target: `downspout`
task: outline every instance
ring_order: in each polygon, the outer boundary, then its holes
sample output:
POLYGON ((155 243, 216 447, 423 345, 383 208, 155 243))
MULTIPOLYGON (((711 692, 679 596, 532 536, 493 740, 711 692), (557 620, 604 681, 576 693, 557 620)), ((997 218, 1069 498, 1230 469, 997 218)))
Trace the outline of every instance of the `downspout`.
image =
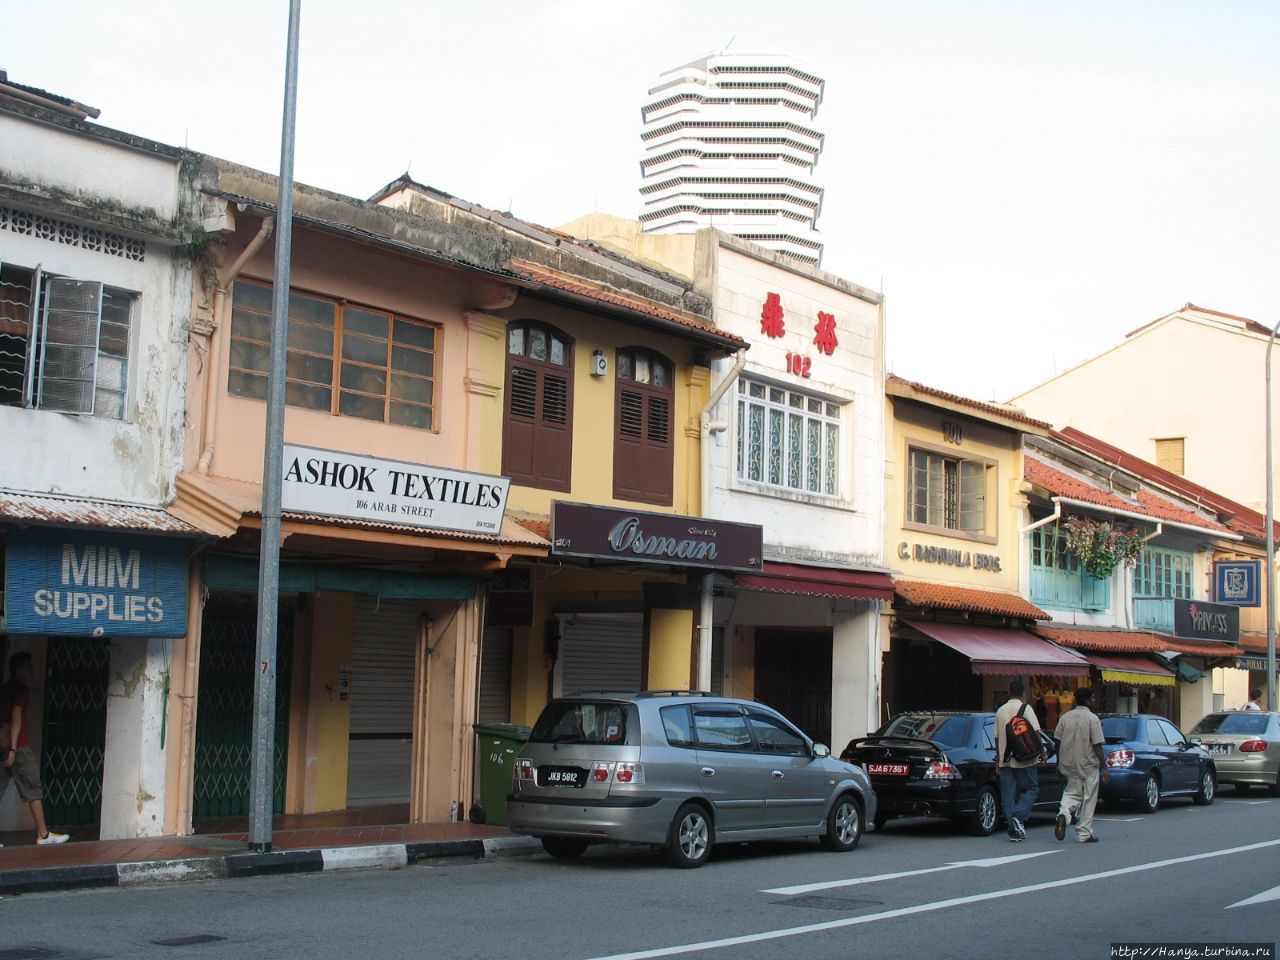
POLYGON ((274 226, 274 217, 265 217, 258 232, 231 266, 215 290, 212 310, 214 325, 210 337, 201 433, 203 448, 197 467, 197 474, 205 475, 209 473, 214 451, 218 409, 219 387, 218 382, 224 336, 220 336, 219 332, 225 324, 226 303, 230 287, 250 258, 254 256, 272 233, 274 226))
MULTIPOLYGON (((729 388, 734 384, 745 365, 745 349, 736 352, 733 367, 715 388, 700 414, 701 494, 700 513, 705 516, 708 509, 712 488, 710 439, 712 434, 725 431, 728 426, 726 420, 712 420, 713 412, 729 388)), ((711 672, 712 656, 714 573, 709 573, 702 577, 700 597, 696 689, 707 691, 711 690, 711 672)))

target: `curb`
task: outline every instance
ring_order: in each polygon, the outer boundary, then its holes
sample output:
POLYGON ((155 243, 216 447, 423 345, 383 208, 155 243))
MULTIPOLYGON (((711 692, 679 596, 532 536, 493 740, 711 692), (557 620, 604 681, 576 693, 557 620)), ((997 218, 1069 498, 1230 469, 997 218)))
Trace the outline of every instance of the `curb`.
POLYGON ((248 852, 197 858, 8 870, 0 871, 0 896, 104 887, 126 887, 158 883, 372 869, 395 870, 414 864, 455 858, 494 859, 534 855, 542 850, 540 843, 531 837, 513 837, 341 847, 259 853, 248 852))

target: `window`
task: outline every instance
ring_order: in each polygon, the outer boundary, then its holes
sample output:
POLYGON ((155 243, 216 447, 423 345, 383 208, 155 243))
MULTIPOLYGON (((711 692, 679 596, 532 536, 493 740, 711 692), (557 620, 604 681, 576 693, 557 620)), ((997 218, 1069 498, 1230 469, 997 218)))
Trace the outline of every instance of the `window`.
POLYGON ((800 734, 776 717, 755 711, 749 711, 748 721, 756 742, 758 752, 777 755, 792 756, 809 756, 809 745, 800 734))
POLYGON ((705 749, 739 751, 749 751, 753 747, 745 718, 738 710, 726 709, 701 709, 694 711, 694 724, 698 746, 705 749))
POLYGON ((1166 720, 1155 720, 1155 724, 1159 726, 1163 731, 1169 745, 1177 747, 1187 742, 1186 737, 1171 723, 1166 720))
POLYGON ((830 496, 840 496, 840 405, 820 398, 741 377, 738 388, 736 474, 738 479, 767 485, 779 489, 830 496))
POLYGON ((1194 556, 1187 552, 1155 548, 1148 545, 1142 551, 1136 568, 1134 594, 1136 598, 1169 597, 1193 599, 1194 556))
POLYGON ((676 747, 690 748, 695 746, 692 728, 691 713, 688 706, 676 706, 674 707, 665 707, 660 710, 666 738, 669 745, 676 747))
MULTIPOLYGON (((434 384, 437 328, 431 324, 347 303, 294 292, 289 297, 286 372, 286 402, 291 405, 338 415, 431 430, 434 424, 434 384)), ((237 396, 266 399, 270 349, 272 287, 262 283, 239 281, 234 285, 228 390, 237 396)))
POLYGON ((1185 438, 1155 439, 1156 465, 1175 474, 1181 475, 1185 474, 1185 438))
POLYGON ((536 743, 570 743, 596 745, 626 743, 629 722, 633 719, 634 707, 614 701, 575 702, 556 703, 549 705, 538 718, 530 734, 529 741, 536 743))
POLYGON ((662 505, 671 505, 673 492, 673 365, 661 355, 642 348, 618 350, 616 369, 616 431, 614 449, 614 497, 662 505))
POLYGON ((961 459, 922 449, 910 449, 909 456, 907 495, 907 520, 916 524, 981 534, 986 532, 986 472, 989 466, 983 461, 961 459))
POLYGON ((1153 719, 1149 719, 1146 724, 1147 733, 1146 738, 1147 743, 1154 746, 1160 746, 1169 745, 1169 741, 1167 737, 1164 729, 1159 722, 1153 719))
POLYGON ((573 353, 572 343, 563 333, 549 326, 523 320, 508 327, 506 390, 503 448, 503 472, 517 483, 554 490, 569 491, 571 482, 573 353))
POLYGON ((46 274, 39 270, 6 264, 0 265, 0 404, 124 420, 127 389, 133 306, 137 295, 101 283, 46 274))
POLYGON ((1097 580, 1085 571, 1074 554, 1068 550, 1066 533, 1057 521, 1038 528, 1031 533, 1031 602, 1057 609, 1105 611, 1111 607, 1112 579, 1097 580))

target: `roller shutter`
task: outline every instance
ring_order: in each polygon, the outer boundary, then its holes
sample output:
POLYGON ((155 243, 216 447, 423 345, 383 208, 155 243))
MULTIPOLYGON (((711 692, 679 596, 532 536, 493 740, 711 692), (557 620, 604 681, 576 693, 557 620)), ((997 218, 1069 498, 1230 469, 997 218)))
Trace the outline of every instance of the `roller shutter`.
POLYGON ((507 628, 489 627, 483 633, 477 720, 481 724, 510 722, 512 642, 512 631, 507 628))
POLYGON ((410 793, 415 652, 420 622, 420 607, 413 601, 389 600, 361 595, 356 598, 355 632, 350 693, 350 730, 347 789, 347 806, 363 806, 409 802, 410 793))
POLYGON ((560 693, 589 690, 638 691, 645 687, 642 674, 643 652, 643 614, 570 614, 561 616, 561 636, 559 648, 560 693))

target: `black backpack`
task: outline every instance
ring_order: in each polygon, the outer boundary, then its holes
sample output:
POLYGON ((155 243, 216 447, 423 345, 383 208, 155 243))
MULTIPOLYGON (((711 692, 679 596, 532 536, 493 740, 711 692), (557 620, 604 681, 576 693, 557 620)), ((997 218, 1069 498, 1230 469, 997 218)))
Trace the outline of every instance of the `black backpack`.
POLYGON ((1038 758, 1043 751, 1043 745, 1034 726, 1027 720, 1025 715, 1029 705, 1024 701, 1019 712, 1006 723, 1005 732, 1006 747, 1004 759, 1012 759, 1019 762, 1029 761, 1038 758))

